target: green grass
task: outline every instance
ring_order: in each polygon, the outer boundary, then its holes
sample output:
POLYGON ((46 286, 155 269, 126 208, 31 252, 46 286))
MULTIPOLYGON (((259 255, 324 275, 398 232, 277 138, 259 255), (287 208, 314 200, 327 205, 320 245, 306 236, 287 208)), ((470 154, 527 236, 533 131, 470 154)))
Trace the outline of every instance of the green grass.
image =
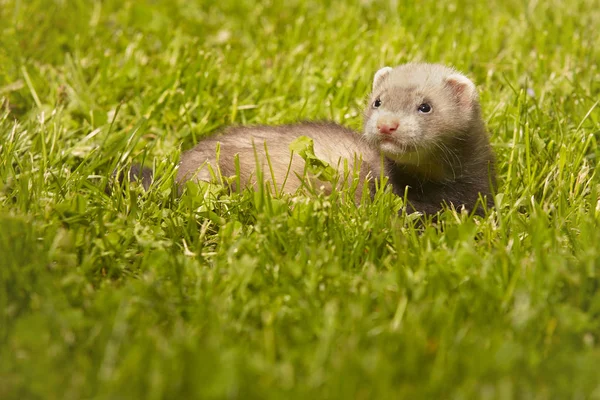
POLYGON ((306 2, 172 1, 0 0, 0 379, 0 399, 208 398, 471 399, 600 399, 600 181, 597 175, 600 131, 600 5, 597 0, 529 2, 418 1, 306 2), (361 112, 374 72, 381 67, 415 60, 448 63, 467 73, 479 84, 483 110, 498 158, 499 185, 495 210, 483 219, 446 210, 437 223, 415 224, 413 216, 396 215, 403 202, 384 190, 358 208, 337 198, 293 196, 274 198, 261 191, 229 194, 218 188, 191 188, 180 198, 175 195, 173 177, 179 153, 227 124, 276 123, 329 119, 360 130, 361 112), (152 164, 161 177, 147 193, 133 185, 109 197, 103 191, 110 172, 135 160, 152 164))

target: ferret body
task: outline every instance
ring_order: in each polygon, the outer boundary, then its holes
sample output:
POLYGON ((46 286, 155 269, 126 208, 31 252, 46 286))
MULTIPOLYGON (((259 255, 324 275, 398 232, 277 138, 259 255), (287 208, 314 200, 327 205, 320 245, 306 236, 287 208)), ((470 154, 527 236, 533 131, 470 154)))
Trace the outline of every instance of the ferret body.
MULTIPOLYGON (((207 166, 227 177, 236 175, 235 156, 239 157, 240 183, 245 186, 255 186, 257 177, 257 158, 265 180, 273 180, 280 187, 285 180, 284 192, 294 192, 303 184, 305 164, 298 155, 291 156, 289 144, 301 135, 313 138, 315 155, 340 170, 346 159, 351 170, 359 164, 361 181, 375 178, 380 175, 381 153, 386 157, 383 166, 395 193, 407 197, 409 210, 432 214, 440 210, 444 204, 467 208, 482 213, 482 208, 477 205, 480 195, 486 196, 487 206, 492 206, 491 190, 495 182, 494 157, 481 116, 477 91, 474 84, 465 76, 450 68, 437 64, 411 63, 394 68, 384 67, 375 74, 369 103, 364 114, 364 130, 363 136, 334 123, 302 123, 293 125, 234 127, 229 128, 221 135, 202 140, 197 146, 182 155, 176 180, 181 187, 186 181, 210 181, 214 179, 207 166), (269 154, 271 165, 266 162, 265 143, 269 154), (217 161, 217 143, 220 143, 220 155, 217 161)), ((360 186, 356 198, 360 198, 360 186)))
POLYGON ((359 179, 355 192, 356 200, 360 199, 363 183, 379 176, 382 159, 377 149, 372 147, 356 132, 334 123, 305 122, 296 124, 275 126, 249 126, 229 127, 220 135, 205 139, 193 148, 182 155, 176 180, 180 187, 187 181, 205 181, 220 180, 219 176, 228 178, 235 177, 228 183, 234 190, 237 177, 236 156, 238 159, 240 184, 245 187, 256 187, 259 167, 262 174, 264 184, 277 186, 277 192, 294 193, 309 180, 313 187, 328 193, 332 190, 331 182, 319 179, 305 170, 305 161, 300 155, 290 150, 290 144, 302 136, 307 136, 313 140, 315 156, 320 160, 326 162, 338 172, 338 183, 340 187, 351 182, 353 171, 357 170, 359 179))

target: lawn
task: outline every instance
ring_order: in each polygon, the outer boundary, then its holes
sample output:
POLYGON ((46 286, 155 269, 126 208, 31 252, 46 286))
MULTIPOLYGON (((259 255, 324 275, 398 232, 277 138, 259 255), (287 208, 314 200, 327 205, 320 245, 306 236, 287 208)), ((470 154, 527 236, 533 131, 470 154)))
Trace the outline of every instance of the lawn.
POLYGON ((600 4, 597 0, 476 2, 468 1, 268 1, 0 0, 0 399, 309 399, 600 399, 600 180, 597 172, 600 132, 600 4), (375 70, 411 61, 438 62, 455 66, 477 82, 484 115, 497 157, 499 185, 493 210, 482 218, 446 209, 435 222, 402 212, 402 200, 383 188, 357 206, 339 196, 291 195, 273 196, 263 190, 230 193, 217 186, 192 186, 178 197, 173 182, 179 155, 201 139, 230 124, 278 124, 304 120, 332 120, 358 130, 375 70), (136 161, 153 166, 158 178, 148 192, 132 183, 108 195, 103 191, 113 170, 136 161))

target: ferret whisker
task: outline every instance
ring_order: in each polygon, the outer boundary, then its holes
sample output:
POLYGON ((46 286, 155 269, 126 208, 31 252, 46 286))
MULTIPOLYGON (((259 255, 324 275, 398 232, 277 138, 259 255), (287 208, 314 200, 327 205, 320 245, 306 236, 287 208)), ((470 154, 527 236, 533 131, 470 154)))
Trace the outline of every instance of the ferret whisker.
POLYGON ((456 176, 452 163, 448 157, 447 151, 443 144, 436 142, 434 142, 435 146, 439 149, 441 153, 442 161, 445 161, 445 164, 449 165, 452 171, 452 174, 455 179, 456 176))

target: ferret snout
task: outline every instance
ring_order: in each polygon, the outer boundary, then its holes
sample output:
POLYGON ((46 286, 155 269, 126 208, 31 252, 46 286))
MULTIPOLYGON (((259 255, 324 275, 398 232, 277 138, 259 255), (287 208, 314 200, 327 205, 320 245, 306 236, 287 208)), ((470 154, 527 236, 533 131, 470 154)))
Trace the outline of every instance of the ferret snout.
POLYGON ((390 134, 397 130, 399 126, 399 120, 395 118, 391 117, 389 117, 383 116, 385 117, 380 117, 377 121, 377 129, 378 129, 380 133, 386 134, 390 134))

